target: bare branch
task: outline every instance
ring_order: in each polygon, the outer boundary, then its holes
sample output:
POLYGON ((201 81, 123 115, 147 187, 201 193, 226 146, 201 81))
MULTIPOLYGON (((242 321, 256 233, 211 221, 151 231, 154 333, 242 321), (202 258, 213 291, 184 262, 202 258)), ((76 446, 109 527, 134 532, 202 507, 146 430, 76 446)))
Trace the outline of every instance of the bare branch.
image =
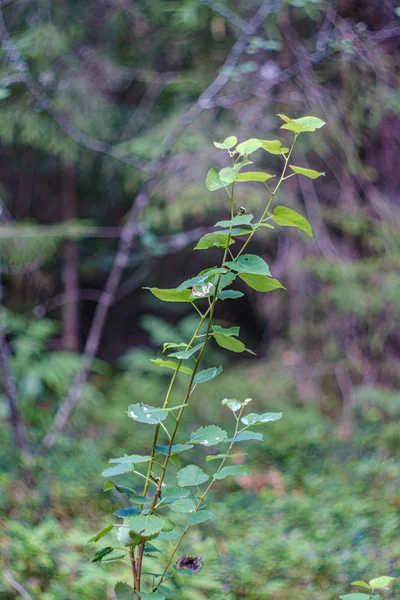
POLYGON ((10 571, 6 570, 3 573, 3 575, 6 580, 24 599, 25 600, 33 600, 32 596, 31 596, 19 582, 17 582, 13 576, 10 571))
POLYGON ((8 401, 10 412, 10 420, 14 435, 15 443, 17 447, 23 456, 28 456, 30 453, 28 445, 26 441, 25 432, 22 417, 17 404, 17 390, 10 363, 10 359, 11 353, 6 338, 2 323, 0 321, 0 371, 2 379, 3 390, 8 401))
POLYGON ((227 7, 213 0, 197 0, 222 16, 233 25, 237 27, 243 31, 246 29, 247 23, 227 7))

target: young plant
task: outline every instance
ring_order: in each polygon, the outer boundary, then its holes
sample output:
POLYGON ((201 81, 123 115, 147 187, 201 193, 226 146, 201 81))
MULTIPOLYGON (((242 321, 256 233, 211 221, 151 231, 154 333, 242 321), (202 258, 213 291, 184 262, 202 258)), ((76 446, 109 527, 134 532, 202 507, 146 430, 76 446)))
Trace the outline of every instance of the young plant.
POLYGON ((198 324, 189 342, 172 341, 164 345, 163 352, 167 356, 153 361, 155 365, 173 371, 162 407, 139 403, 128 406, 128 418, 154 428, 153 446, 150 455, 133 454, 109 460, 113 466, 102 473, 107 479, 104 490, 115 489, 128 497, 131 506, 118 510, 113 514, 123 522, 110 524, 88 542, 96 542, 117 528, 118 545, 102 548, 93 556, 92 561, 101 562, 129 559, 132 571, 133 586, 119 582, 115 589, 117 600, 124 600, 128 598, 162 600, 175 594, 164 582, 172 578, 175 572, 191 574, 198 572, 202 566, 202 557, 177 556, 181 543, 189 528, 214 518, 208 502, 208 494, 216 482, 231 476, 245 475, 251 473, 245 464, 231 464, 232 459, 240 455, 234 450, 235 443, 262 439, 262 434, 255 430, 258 426, 280 419, 281 413, 248 413, 249 400, 223 399, 222 404, 233 413, 233 434, 215 425, 201 427, 187 440, 177 439, 185 410, 198 387, 222 374, 222 365, 199 370, 208 342, 213 341, 221 347, 237 353, 247 350, 239 337, 239 327, 224 328, 214 322, 215 304, 242 297, 243 293, 231 287, 238 278, 256 291, 265 293, 284 287, 271 274, 267 263, 259 256, 246 252, 254 235, 266 228, 273 230, 275 225, 297 227, 312 237, 312 228, 306 218, 288 207, 272 205, 276 195, 285 180, 298 174, 315 179, 325 174, 291 164, 291 156, 299 135, 321 128, 325 123, 317 117, 290 118, 279 114, 284 123, 282 128, 295 134, 289 149, 278 140, 251 139, 238 144, 234 135, 214 145, 227 153, 231 164, 219 171, 214 167, 207 173, 206 184, 209 191, 223 190, 228 196, 228 217, 215 225, 215 231, 206 234, 198 242, 194 250, 221 249, 222 257, 219 265, 208 268, 172 289, 150 288, 150 292, 161 301, 190 303, 199 316, 198 324), (259 182, 266 188, 267 196, 264 210, 258 219, 235 205, 235 187, 247 182, 259 182), (282 157, 283 165, 275 186, 269 187, 274 176, 265 172, 245 170, 251 163, 249 156, 259 150, 282 157), (208 473, 196 464, 188 464, 181 469, 180 456, 191 451, 193 456, 202 456, 195 452, 198 446, 214 447, 218 445, 224 449, 217 454, 208 455, 205 461, 218 461, 217 466, 208 473), (161 574, 149 574, 149 567, 143 568, 145 560, 154 554, 154 541, 173 540, 172 548, 165 548, 165 565, 161 574), (186 392, 180 403, 172 405, 172 393, 178 376, 187 378, 186 392), (108 479, 131 473, 134 487, 124 487, 108 479), (178 514, 187 516, 183 529, 177 532, 174 517, 178 514), (138 496, 136 489, 142 480, 143 486, 138 496))
POLYGON ((387 587, 395 581, 395 577, 384 576, 380 576, 369 581, 368 583, 361 580, 358 580, 351 583, 352 586, 356 586, 363 589, 363 592, 358 592, 346 594, 339 597, 342 600, 381 600, 382 596, 379 594, 389 588, 387 587))

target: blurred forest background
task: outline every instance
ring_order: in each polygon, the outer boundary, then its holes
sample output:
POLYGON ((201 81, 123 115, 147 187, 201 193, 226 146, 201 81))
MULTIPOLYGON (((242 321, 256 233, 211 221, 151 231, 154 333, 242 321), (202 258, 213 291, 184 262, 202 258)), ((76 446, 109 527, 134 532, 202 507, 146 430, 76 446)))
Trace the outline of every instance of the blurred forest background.
MULTIPOLYGON (((0 599, 12 600, 23 596, 35 600, 113 600, 113 583, 129 578, 129 567, 114 562, 100 568, 88 561, 94 550, 85 542, 121 504, 121 496, 103 494, 100 474, 110 456, 135 452, 151 443, 144 431, 125 417, 128 404, 141 401, 157 403, 168 379, 150 363, 163 342, 191 332, 194 318, 185 305, 159 303, 142 286, 173 287, 213 263, 213 250, 188 257, 198 238, 226 212, 224 193, 208 193, 203 180, 212 165, 226 166, 212 142, 229 136, 288 139, 275 113, 298 117, 313 113, 328 123, 320 133, 299 138, 295 164, 327 172, 319 181, 292 177, 279 199, 308 217, 315 231, 314 241, 290 228, 273 237, 266 232, 256 246, 288 291, 246 296, 231 307, 228 301, 219 306, 218 318, 228 325, 237 323, 256 356, 234 361, 222 350, 210 349, 205 361, 223 360, 225 372, 190 410, 188 429, 226 416, 219 407, 222 397, 252 398, 256 408, 284 410, 284 419, 270 427, 262 443, 249 449, 252 476, 219 485, 228 500, 218 519, 195 529, 186 540, 187 553, 204 556, 206 566, 197 577, 185 578, 182 599, 191 600, 329 599, 346 590, 353 579, 400 574, 400 424, 400 273, 400 147, 400 4, 392 0, 54 0, 2 0, 0 19, 0 251, 1 271, 0 366, 2 386, 0 400, 0 599)), ((265 199, 256 183, 238 195, 238 203, 257 214, 265 199)), ((274 160, 264 163, 257 164, 273 173, 274 160)))

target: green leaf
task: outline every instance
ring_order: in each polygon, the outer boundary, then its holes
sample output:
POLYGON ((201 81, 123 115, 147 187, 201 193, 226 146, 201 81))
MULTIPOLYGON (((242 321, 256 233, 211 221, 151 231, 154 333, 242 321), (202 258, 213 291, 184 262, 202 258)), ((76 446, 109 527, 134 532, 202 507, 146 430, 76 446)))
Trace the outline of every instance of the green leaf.
POLYGON ((244 173, 239 173, 237 177, 236 181, 241 182, 264 182, 275 176, 276 175, 271 175, 267 173, 261 172, 246 172, 244 173))
POLYGON ((214 333, 214 338, 217 343, 220 347, 224 348, 236 353, 241 353, 245 351, 245 345, 239 340, 233 337, 224 335, 219 333, 214 333))
POLYGON ((318 129, 323 127, 326 123, 326 122, 316 117, 310 116, 306 116, 293 120, 293 122, 308 127, 312 127, 315 129, 313 130, 318 129))
POLYGON ((286 289, 278 280, 264 275, 256 275, 250 274, 242 273, 238 276, 248 285, 253 289, 260 292, 267 292, 272 291, 279 288, 286 289))
POLYGON ((171 541, 177 539, 180 535, 178 531, 174 531, 170 532, 162 532, 157 536, 157 540, 171 541))
POLYGON ((344 595, 338 597, 342 600, 368 600, 371 598, 370 594, 360 593, 351 593, 344 595))
POLYGON ((136 600, 136 594, 133 589, 129 585, 125 583, 120 582, 118 583, 117 583, 114 589, 116 600, 136 600))
POLYGON ((237 145, 236 149, 238 153, 242 155, 246 155, 250 154, 254 152, 262 147, 262 140, 253 138, 248 140, 237 145))
POLYGON ((217 297, 221 300, 232 299, 237 299, 245 295, 242 292, 233 290, 227 290, 225 291, 221 291, 217 293, 217 297))
POLYGON ((227 406, 233 413, 235 413, 240 409, 242 405, 240 402, 235 399, 230 399, 224 398, 221 403, 223 406, 227 406))
POLYGON ((112 552, 113 552, 114 548, 110 547, 105 547, 94 554, 94 556, 89 560, 92 562, 101 562, 102 559, 106 556, 112 552))
POLYGON ((278 155, 284 154, 285 153, 289 151, 289 149, 281 146, 281 142, 278 140, 263 140, 262 149, 271 154, 278 155))
POLYGON ((184 360, 189 358, 199 350, 203 346, 203 342, 194 346, 190 349, 185 351, 180 351, 169 354, 168 356, 184 360))
POLYGON ((234 167, 228 167, 224 168, 219 172, 219 176, 222 183, 226 185, 228 185, 236 181, 240 168, 242 168, 242 165, 238 165, 234 167))
POLYGON ((163 594, 159 592, 154 592, 148 593, 140 592, 140 598, 143 600, 166 600, 166 596, 163 594))
POLYGON ((263 439, 263 435, 261 433, 249 431, 245 431, 238 433, 235 437, 231 438, 225 439, 225 442, 233 442, 231 441, 237 442, 253 440, 257 440, 260 441, 263 439))
POLYGON ((185 498, 189 496, 190 495, 190 491, 177 487, 172 487, 174 488, 169 488, 164 492, 164 496, 162 500, 164 504, 169 504, 178 500, 179 499, 185 498))
POLYGON ((318 172, 314 170, 306 168, 295 166, 289 165, 289 166, 294 172, 294 173, 303 175, 311 179, 316 179, 320 177, 321 176, 325 176, 325 172, 318 172))
POLYGON ((225 229, 218 233, 230 234, 232 236, 236 236, 249 235, 252 231, 253 227, 252 225, 252 229, 246 229, 242 227, 237 227, 230 229, 232 230, 226 229, 225 229))
POLYGON ((235 136, 231 136, 227 138, 226 138, 223 143, 213 142, 216 148, 223 149, 227 150, 235 146, 237 142, 237 138, 235 136))
POLYGON ((209 191, 215 191, 224 187, 227 185, 223 183, 220 178, 218 171, 216 167, 212 167, 208 172, 206 179, 206 186, 209 191))
POLYGON ((142 456, 135 454, 131 455, 124 455, 123 457, 117 458, 113 458, 109 459, 110 464, 111 463, 125 463, 134 464, 150 462, 151 458, 149 455, 145 456, 142 456))
POLYGON ((244 476, 252 474, 246 465, 233 465, 224 467, 218 472, 213 475, 214 479, 220 480, 224 479, 229 476, 244 476))
POLYGON ((229 245, 233 245, 234 240, 230 239, 228 233, 216 232, 218 233, 208 233, 201 237, 197 244, 194 248, 194 250, 205 250, 211 248, 225 248, 229 245), (228 245, 228 238, 230 243, 228 245))
POLYGON ((206 462, 210 462, 214 460, 217 460, 226 458, 230 458, 241 457, 246 456, 246 453, 234 453, 236 454, 232 454, 226 455, 228 454, 222 454, 207 456, 206 458, 206 462))
POLYGON ((194 380, 193 379, 194 384, 198 384, 207 382, 213 379, 222 373, 223 369, 222 366, 218 366, 220 367, 213 367, 200 371, 195 375, 194 380))
POLYGON ((227 273, 227 269, 220 267, 213 267, 200 272, 197 276, 188 279, 183 282, 176 288, 178 291, 182 291, 188 288, 205 283, 213 279, 213 276, 221 274, 227 273))
POLYGON ((161 531, 165 525, 165 521, 164 519, 153 514, 142 514, 133 516, 126 519, 125 524, 133 531, 137 534, 143 537, 147 537, 157 533, 161 531))
POLYGON ((173 521, 167 518, 164 518, 164 524, 162 528, 162 532, 164 532, 168 533, 175 530, 176 525, 175 524, 173 521))
MULTIPOLYGON (((193 449, 193 445, 183 444, 177 444, 171 446, 171 456, 176 455, 187 450, 193 449)), ((168 446, 155 446, 155 449, 159 452, 164 455, 167 455, 168 451, 168 446)))
POLYGON ((114 525, 111 524, 104 528, 94 536, 87 541, 87 543, 91 543, 96 542, 108 533, 114 528, 114 525))
POLYGON ((325 125, 325 122, 320 119, 316 117, 308 116, 297 119, 291 119, 285 115, 279 114, 278 116, 284 120, 285 124, 281 126, 281 129, 286 129, 298 134, 305 132, 312 132, 320 128, 325 125))
POLYGON ((369 583, 372 588, 379 589, 383 589, 387 587, 391 582, 395 581, 396 578, 387 576, 380 576, 382 577, 375 578, 369 581, 369 583))
POLYGON ((196 486, 201 484, 207 481, 209 477, 202 469, 195 465, 189 465, 177 472, 177 481, 179 486, 182 487, 196 486))
POLYGON ((179 513, 189 513, 194 511, 196 507, 196 505, 194 501, 189 498, 181 498, 183 499, 179 499, 173 503, 169 504, 172 511, 179 513))
POLYGON ((141 510, 139 508, 133 507, 125 507, 120 509, 119 509, 113 513, 113 515, 118 517, 123 518, 134 515, 140 514, 141 510))
POLYGON ((129 473, 133 471, 134 471, 134 465, 132 464, 123 464, 123 463, 107 469, 102 472, 102 476, 107 477, 112 477, 118 475, 129 473))
POLYGON ((247 214, 245 215, 238 215, 229 220, 225 220, 217 222, 214 227, 222 227, 224 228, 250 224, 252 220, 255 217, 251 214, 247 214))
POLYGON ((212 326, 213 331, 221 334, 227 336, 238 336, 240 332, 240 327, 236 326, 231 327, 229 328, 225 328, 221 326, 215 325, 216 326, 212 326))
POLYGON ((312 228, 310 224, 307 219, 295 211, 291 209, 286 207, 279 206, 275 208, 272 219, 279 225, 284 226, 289 226, 296 227, 302 230, 306 233, 311 237, 313 237, 313 233, 312 228))
POLYGON ((128 407, 128 416, 133 419, 139 422, 144 423, 155 425, 166 419, 168 415, 168 412, 162 409, 141 403, 133 404, 128 407))
POLYGON ((287 123, 291 122, 292 120, 291 118, 283 114, 278 113, 277 116, 281 118, 281 119, 287 123))
POLYGON ((191 294, 190 290, 184 290, 180 292, 173 288, 171 289, 149 288, 145 288, 142 289, 149 289, 154 296, 161 300, 165 302, 191 302, 191 294))
MULTIPOLYGON (((152 361, 156 367, 157 366, 163 368, 167 368, 176 371, 179 365, 177 362, 170 360, 165 360, 158 358, 156 359, 151 359, 151 363, 152 361)), ((179 372, 186 373, 184 374, 191 375, 193 370, 188 367, 181 365, 179 369, 179 372)))
POLYGON ((207 510, 202 510, 190 515, 188 519, 188 524, 191 525, 196 525, 206 521, 210 519, 213 519, 214 517, 213 513, 207 510))
POLYGON ((361 580, 358 580, 353 582, 349 585, 357 585, 355 586, 363 587, 367 589, 372 589, 372 587, 368 584, 365 582, 361 580))
POLYGON ((191 443, 204 445, 205 446, 211 446, 216 445, 220 443, 227 437, 227 433, 219 427, 214 425, 209 426, 201 427, 191 434, 190 441, 191 443))
POLYGON ((267 263, 259 256, 250 254, 245 255, 241 255, 236 261, 229 261, 225 263, 227 267, 239 273, 246 273, 260 275, 264 275, 271 276, 267 263))
POLYGON ((241 422, 248 426, 262 424, 279 420, 282 416, 283 413, 279 412, 280 413, 265 413, 261 414, 251 413, 242 417, 241 422))

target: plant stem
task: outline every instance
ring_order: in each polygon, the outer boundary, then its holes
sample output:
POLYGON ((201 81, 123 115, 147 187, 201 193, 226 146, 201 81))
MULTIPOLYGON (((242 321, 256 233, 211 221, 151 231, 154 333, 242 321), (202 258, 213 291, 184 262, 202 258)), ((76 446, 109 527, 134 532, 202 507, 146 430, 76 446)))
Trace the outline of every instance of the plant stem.
MULTIPOLYGON (((202 495, 198 498, 198 502, 194 511, 193 512, 198 512, 206 496, 215 482, 216 480, 215 476, 220 472, 224 465, 234 445, 235 441, 233 440, 230 444, 228 449, 218 468, 211 481, 202 495)), ((161 577, 156 587, 153 588, 153 591, 156 591, 163 581, 167 572, 176 553, 190 526, 191 525, 187 524, 181 534, 172 552, 167 564, 161 577)), ((236 425, 233 437, 234 439, 238 433, 238 431, 240 420, 244 407, 242 406, 236 419, 236 425)))

